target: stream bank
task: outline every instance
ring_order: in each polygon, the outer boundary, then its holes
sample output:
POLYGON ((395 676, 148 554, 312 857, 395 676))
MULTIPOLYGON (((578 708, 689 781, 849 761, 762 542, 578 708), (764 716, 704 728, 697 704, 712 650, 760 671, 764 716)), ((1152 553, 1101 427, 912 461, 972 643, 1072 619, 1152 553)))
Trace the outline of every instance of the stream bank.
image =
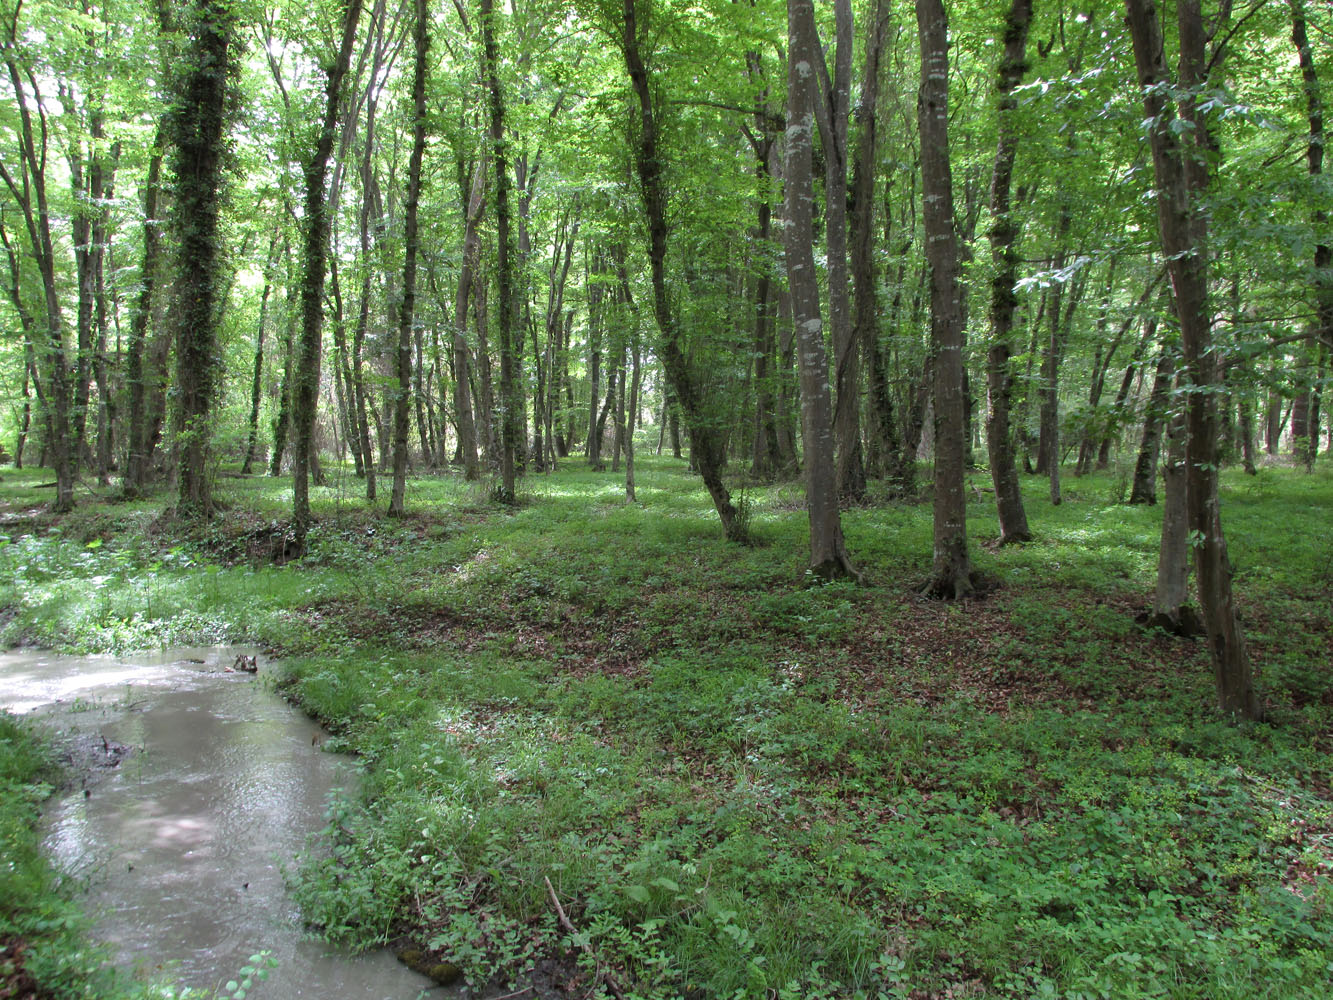
POLYGON ((271 1000, 333 997, 361 1000, 409 1000, 459 995, 414 972, 385 951, 350 956, 310 938, 285 888, 282 870, 325 823, 329 807, 354 790, 356 775, 350 759, 322 751, 323 729, 283 701, 263 680, 267 668, 260 657, 258 677, 230 669, 239 655, 255 655, 251 648, 213 647, 114 657, 70 657, 26 650, 0 654, 0 706, 16 714, 41 713, 76 779, 42 806, 45 847, 59 869, 76 882, 96 938, 107 945, 117 965, 144 977, 165 978, 207 992, 222 989, 256 953, 266 953, 276 965, 253 995, 271 1000))

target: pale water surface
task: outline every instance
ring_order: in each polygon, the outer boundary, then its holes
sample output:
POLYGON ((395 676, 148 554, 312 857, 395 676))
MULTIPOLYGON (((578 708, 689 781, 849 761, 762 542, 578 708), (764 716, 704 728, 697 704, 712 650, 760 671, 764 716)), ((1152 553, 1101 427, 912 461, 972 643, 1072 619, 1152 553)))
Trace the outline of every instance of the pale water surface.
POLYGON ((87 885, 86 907, 123 967, 166 973, 183 984, 211 990, 233 978, 252 953, 268 949, 280 965, 250 993, 254 1000, 402 1000, 456 996, 408 969, 386 951, 353 957, 308 938, 283 883, 281 869, 324 824, 330 796, 356 779, 348 759, 320 750, 324 732, 250 674, 225 672, 242 649, 210 647, 119 657, 68 657, 25 651, 0 654, 0 707, 45 715, 62 744, 92 766, 89 779, 45 803, 46 844, 58 865, 87 885))

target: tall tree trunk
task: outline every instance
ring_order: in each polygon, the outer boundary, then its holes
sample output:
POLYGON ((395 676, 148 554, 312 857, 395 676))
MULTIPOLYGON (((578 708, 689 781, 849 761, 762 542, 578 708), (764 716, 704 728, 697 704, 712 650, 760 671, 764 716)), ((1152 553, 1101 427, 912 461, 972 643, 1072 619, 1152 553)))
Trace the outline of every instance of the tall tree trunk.
POLYGON ((64 323, 59 303, 56 260, 50 229, 50 212, 45 184, 45 145, 48 127, 45 107, 37 90, 36 78, 28 76, 33 88, 30 94, 13 54, 18 46, 16 16, 3 56, 16 100, 21 165, 19 178, 15 178, 0 161, 0 175, 20 209, 42 280, 45 330, 36 350, 47 386, 46 393, 44 450, 49 452, 57 483, 53 510, 63 514, 74 507, 73 486, 78 469, 71 429, 72 388, 69 362, 64 341, 64 323), (39 120, 42 147, 39 151, 32 123, 34 107, 39 120))
MULTIPOLYGON (((867 365, 872 413, 889 412, 891 424, 892 403, 887 396, 874 406, 876 395, 886 389, 879 366, 879 309, 877 299, 873 232, 878 129, 877 110, 881 69, 880 62, 889 15, 888 0, 877 0, 871 9, 867 34, 864 79, 856 120, 859 129, 852 169, 851 261, 854 295, 854 314, 851 349, 867 365)), ((843 388, 839 388, 839 405, 835 418, 847 421, 839 427, 839 494, 846 499, 864 497, 867 464, 862 458, 859 419, 860 374, 850 366, 839 371, 839 378, 852 377, 856 388, 856 413, 845 416, 842 401, 843 388), (841 445, 852 432, 856 439, 854 452, 841 445)), ((879 427, 878 442, 882 447, 897 438, 896 428, 879 427)), ((898 455, 890 456, 891 464, 901 464, 898 455)))
POLYGON ((1012 217, 1010 193, 1018 140, 1013 120, 1018 104, 1014 93, 1026 69, 1026 43, 1032 15, 1032 0, 1014 0, 1005 21, 1004 52, 999 67, 997 84, 999 119, 999 137, 990 190, 990 210, 993 221, 989 237, 997 269, 991 285, 990 342, 987 358, 988 413, 987 428, 988 455, 999 517, 1001 545, 1032 540, 1021 493, 1010 414, 1012 401, 1012 334, 1017 303, 1016 287, 1018 279, 1017 226, 1012 217))
POLYGON ((973 585, 966 531, 964 396, 962 347, 963 342, 958 243, 954 225, 952 178, 948 139, 948 74, 947 18, 942 0, 918 0, 916 7, 921 49, 921 84, 918 102, 927 258, 930 271, 932 344, 934 355, 935 459, 934 539, 932 575, 926 592, 947 599, 960 599, 972 591, 973 585))
POLYGON ((667 288, 666 263, 668 230, 667 201, 652 82, 640 49, 639 3, 643 0, 623 0, 622 48, 638 108, 634 157, 647 221, 652 286, 654 291, 654 310, 661 336, 659 355, 689 431, 692 461, 702 477, 728 538, 743 541, 746 531, 721 477, 725 459, 725 435, 708 412, 704 390, 687 358, 667 288))
POLYGON ((143 250, 140 271, 139 291, 131 317, 129 334, 126 344, 126 355, 129 408, 123 488, 126 495, 133 496, 140 492, 148 482, 149 456, 147 421, 145 357, 149 326, 153 316, 154 300, 161 249, 159 222, 160 181, 165 137, 163 128, 159 126, 148 168, 144 191, 143 250))
POLYGON ((196 0, 191 63, 173 120, 175 191, 172 218, 178 245, 176 328, 176 439, 179 452, 178 511, 182 516, 209 517, 212 511, 211 481, 208 468, 216 390, 219 377, 218 324, 222 261, 219 213, 223 181, 223 158, 229 82, 237 62, 236 13, 228 0, 196 0))
POLYGON ((334 304, 335 314, 333 328, 335 385, 339 415, 339 422, 344 429, 344 436, 353 456, 354 474, 358 479, 364 476, 363 452, 357 419, 354 384, 346 332, 346 311, 341 291, 340 272, 336 250, 330 262, 329 285, 334 304))
MULTIPOLYGON (((1333 342, 1333 249, 1327 239, 1328 213, 1320 207, 1312 215, 1313 230, 1320 237, 1314 252, 1314 271, 1316 314, 1310 330, 1310 350, 1318 356, 1318 377, 1309 392, 1306 408, 1302 457, 1308 470, 1316 458, 1319 442, 1321 394, 1327 345, 1333 342)), ((1325 142, 1324 109, 1314 56, 1309 42, 1304 12, 1304 0, 1289 0, 1292 13, 1292 33, 1301 69, 1309 129, 1306 155, 1309 175, 1316 186, 1322 177, 1325 142)))
POLYGON ((404 236, 405 250, 402 294, 399 305, 393 421, 393 476, 388 514, 393 517, 404 515, 413 366, 413 326, 415 307, 417 258, 419 246, 418 221, 422 165, 426 140, 426 79, 428 71, 429 30, 426 0, 414 0, 415 12, 413 32, 414 54, 412 86, 413 108, 413 143, 410 156, 407 195, 404 213, 404 236))
POLYGON ((588 267, 585 283, 588 313, 589 369, 589 430, 586 445, 587 464, 596 471, 600 471, 605 467, 601 456, 602 430, 599 420, 600 387, 603 355, 602 351, 604 331, 604 303, 605 287, 601 279, 605 271, 601 248, 592 251, 592 260, 588 267))
POLYGON ((505 133, 503 95, 499 78, 498 54, 495 37, 493 0, 480 0, 481 22, 488 92, 488 113, 491 149, 494 165, 494 191, 497 238, 497 255, 498 327, 500 339, 501 447, 501 501, 509 505, 517 501, 516 465, 523 442, 520 437, 521 389, 519 382, 515 322, 517 310, 511 227, 509 155, 505 133))
MULTIPOLYGON (((1182 338, 1188 399, 1188 429, 1187 446, 1189 518, 1201 604, 1214 668, 1219 706, 1225 714, 1258 719, 1262 712, 1253 687, 1249 660, 1232 597, 1231 573, 1220 516, 1217 462, 1217 424, 1214 389, 1219 380, 1211 347, 1206 218, 1197 204, 1207 193, 1208 175, 1201 144, 1206 143, 1205 124, 1191 96, 1179 98, 1180 118, 1192 124, 1200 151, 1182 149, 1176 112, 1166 95, 1172 79, 1166 65, 1162 35, 1153 0, 1125 0, 1153 151, 1160 236, 1171 279, 1182 338)), ((1181 73, 1179 83, 1188 96, 1203 83, 1205 34, 1198 0, 1178 0, 1177 10, 1181 73)))
POLYGON ((841 530, 834 452, 833 416, 818 285, 813 252, 813 138, 818 87, 815 64, 818 54, 812 0, 788 0, 789 59, 788 64, 788 118, 785 177, 786 250, 788 281, 791 292, 795 333, 799 346, 802 399, 802 440, 806 471, 806 492, 810 529, 810 560, 807 572, 821 579, 859 576, 850 561, 841 530))
POLYGON ((476 298, 476 277, 480 254, 480 222, 485 208, 485 158, 478 156, 467 198, 462 265, 460 270, 454 314, 454 328, 452 342, 454 370, 454 411, 459 450, 462 456, 466 479, 473 482, 481 476, 477 448, 477 437, 470 386, 470 355, 466 338, 469 298, 476 298))

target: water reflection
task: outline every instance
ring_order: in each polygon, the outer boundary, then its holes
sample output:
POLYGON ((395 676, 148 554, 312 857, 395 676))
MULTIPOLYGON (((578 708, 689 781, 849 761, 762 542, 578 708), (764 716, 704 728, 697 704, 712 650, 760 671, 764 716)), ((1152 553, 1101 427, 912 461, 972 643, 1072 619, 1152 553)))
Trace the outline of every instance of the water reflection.
POLYGON ((0 653, 0 705, 16 713, 45 712, 67 746, 79 749, 93 765, 89 781, 46 804, 47 846, 59 865, 87 884, 87 906, 101 935, 125 965, 168 970, 182 983, 210 990, 226 980, 256 951, 269 950, 280 965, 253 995, 274 1000, 335 997, 350 1000, 399 1000, 447 994, 384 953, 356 957, 337 954, 306 938, 282 882, 280 865, 302 847, 308 833, 322 826, 328 798, 354 777, 346 760, 319 751, 320 730, 249 675, 224 672, 239 650, 218 648, 128 658, 70 658, 38 653, 0 653), (134 748, 121 758, 117 744, 134 748))

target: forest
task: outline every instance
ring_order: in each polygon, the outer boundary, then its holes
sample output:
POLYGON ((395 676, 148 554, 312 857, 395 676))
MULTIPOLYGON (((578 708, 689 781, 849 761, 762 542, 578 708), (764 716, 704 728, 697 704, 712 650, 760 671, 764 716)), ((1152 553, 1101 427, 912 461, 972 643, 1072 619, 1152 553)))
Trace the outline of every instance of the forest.
MULTIPOLYGON (((250 642, 272 657, 273 683, 361 761, 365 785, 291 871, 291 889, 312 932, 357 948, 387 945, 479 995, 666 997, 1326 997, 1333 986, 1333 472, 1333 421, 1322 405, 1333 347, 1333 189, 1324 173, 1325 98, 1333 78, 1333 4, 1325 0, 451 0, 0 0, 0 644, 84 653, 250 642)), ((177 995, 167 986, 106 979, 65 880, 40 855, 31 820, 58 777, 45 739, 0 712, 2 997, 177 995)))

